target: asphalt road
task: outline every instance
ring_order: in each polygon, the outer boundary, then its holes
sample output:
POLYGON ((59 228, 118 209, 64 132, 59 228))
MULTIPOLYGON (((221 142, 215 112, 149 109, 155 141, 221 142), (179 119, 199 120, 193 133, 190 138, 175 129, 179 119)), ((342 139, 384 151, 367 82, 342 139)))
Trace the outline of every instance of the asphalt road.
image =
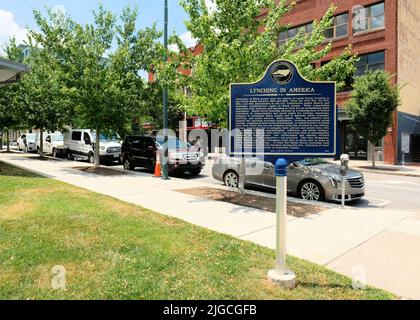
POLYGON ((358 203, 354 204, 354 206, 361 207, 368 207, 372 206, 390 209, 416 210, 420 211, 420 178, 391 175, 378 174, 374 173, 365 173, 366 187, 366 198, 358 203))

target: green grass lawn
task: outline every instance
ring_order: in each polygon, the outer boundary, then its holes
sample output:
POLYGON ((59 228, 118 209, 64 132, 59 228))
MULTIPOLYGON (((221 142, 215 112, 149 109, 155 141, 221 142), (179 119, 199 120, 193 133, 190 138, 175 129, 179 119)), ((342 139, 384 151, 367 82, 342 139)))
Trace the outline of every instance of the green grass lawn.
POLYGON ((319 266, 290 256, 289 267, 298 274, 298 286, 296 290, 290 291, 268 286, 265 273, 274 266, 274 251, 259 246, 211 231, 132 205, 117 200, 23 171, 0 162, 0 299, 393 299, 393 295, 378 289, 352 290, 350 279, 319 266), (51 286, 52 268, 60 264, 66 268, 66 290, 53 290, 51 286))

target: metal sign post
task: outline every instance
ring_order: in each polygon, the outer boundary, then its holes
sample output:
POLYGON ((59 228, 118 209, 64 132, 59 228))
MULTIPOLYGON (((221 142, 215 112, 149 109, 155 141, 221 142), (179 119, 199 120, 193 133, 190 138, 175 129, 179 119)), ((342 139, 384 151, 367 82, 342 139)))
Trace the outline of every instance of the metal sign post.
POLYGON ((268 279, 270 283, 293 289, 296 285, 296 275, 286 268, 287 212, 287 167, 289 163, 307 158, 330 157, 336 157, 338 144, 337 127, 336 82, 322 82, 305 80, 294 63, 286 60, 273 61, 259 81, 252 83, 237 83, 230 86, 231 97, 229 111, 229 150, 230 156, 241 157, 247 156, 252 157, 256 156, 276 165, 277 196, 276 219, 276 269, 268 272, 268 279), (251 141, 244 142, 245 132, 250 132, 251 141), (262 138, 256 132, 263 132, 262 138))
POLYGON ((286 264, 287 254, 287 172, 288 160, 281 158, 277 160, 275 169, 276 177, 276 185, 277 189, 276 200, 276 269, 272 270, 268 272, 268 280, 272 283, 284 287, 288 289, 292 289, 296 287, 296 275, 291 271, 287 270, 286 264))
POLYGON ((238 190, 241 195, 244 195, 245 193, 245 188, 246 170, 246 162, 245 157, 242 157, 241 160, 239 171, 239 186, 238 190))
POLYGON ((341 192, 342 192, 341 208, 344 209, 345 207, 345 200, 346 194, 345 190, 346 182, 346 178, 344 175, 342 178, 342 188, 341 192))
MULTIPOLYGON (((169 164, 168 166, 169 161, 168 156, 169 158, 168 149, 168 130, 169 126, 168 113, 168 87, 165 83, 163 90, 163 121, 164 139, 163 164, 163 168, 162 180, 169 180, 169 164)), ((168 0, 164 0, 164 44, 165 50, 169 49, 168 48, 168 0)), ((164 58, 165 63, 168 59, 166 51, 165 52, 164 58)))
POLYGON ((349 167, 349 156, 345 154, 344 154, 340 156, 341 164, 340 171, 342 178, 341 186, 342 184, 341 205, 342 209, 346 208, 345 207, 346 193, 346 184, 347 182, 346 177, 349 167))

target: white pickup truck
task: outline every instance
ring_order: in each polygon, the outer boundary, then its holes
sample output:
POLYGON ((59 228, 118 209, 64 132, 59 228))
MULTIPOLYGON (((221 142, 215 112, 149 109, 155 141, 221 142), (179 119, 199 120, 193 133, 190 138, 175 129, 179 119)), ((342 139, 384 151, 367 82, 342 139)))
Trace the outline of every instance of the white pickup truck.
MULTIPOLYGON (((63 134, 59 133, 54 133, 52 134, 45 132, 43 134, 43 152, 46 154, 54 156, 52 157, 57 157, 63 155, 64 153, 64 138, 63 134)), ((37 150, 39 154, 40 146, 40 135, 38 132, 37 137, 37 142, 36 140, 37 150)))

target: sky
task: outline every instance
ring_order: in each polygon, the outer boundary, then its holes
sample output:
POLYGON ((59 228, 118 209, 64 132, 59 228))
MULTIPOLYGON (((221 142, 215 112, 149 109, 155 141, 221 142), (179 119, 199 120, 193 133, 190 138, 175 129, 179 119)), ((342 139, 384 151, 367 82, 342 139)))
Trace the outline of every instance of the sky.
MULTIPOLYGON (((48 6, 65 12, 75 20, 80 23, 92 22, 92 10, 96 9, 99 3, 103 4, 105 8, 110 10, 115 14, 119 14, 128 5, 133 7, 138 6, 139 10, 138 26, 141 28, 148 26, 152 26, 155 21, 157 23, 157 27, 163 29, 163 12, 164 0, 63 0, 0 0, 0 49, 4 45, 11 36, 15 36, 19 44, 23 41, 28 28, 37 28, 33 18, 32 9, 36 8, 42 10, 45 14, 45 7, 48 6)), ((188 18, 183 9, 179 4, 179 0, 168 0, 169 4, 169 31, 170 35, 174 31, 181 36, 187 46, 194 46, 194 40, 187 31, 184 22, 188 18)))

